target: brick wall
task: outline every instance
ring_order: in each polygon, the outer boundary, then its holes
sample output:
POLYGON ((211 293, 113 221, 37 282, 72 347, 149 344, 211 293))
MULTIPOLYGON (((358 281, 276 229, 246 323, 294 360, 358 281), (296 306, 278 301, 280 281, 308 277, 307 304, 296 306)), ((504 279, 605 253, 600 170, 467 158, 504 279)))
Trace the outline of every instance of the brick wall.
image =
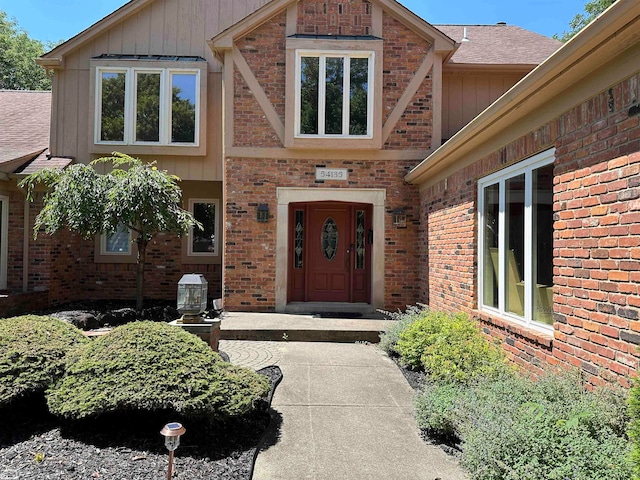
POLYGON ((404 184, 402 180, 413 162, 364 161, 290 160, 231 158, 226 161, 226 181, 228 186, 226 199, 227 219, 225 253, 225 308, 233 310, 273 311, 275 307, 275 260, 276 238, 275 226, 277 220, 276 187, 346 188, 334 182, 315 181, 315 167, 349 168, 349 188, 386 188, 391 196, 385 217, 385 308, 393 310, 415 303, 418 297, 416 236, 419 222, 416 206, 418 202, 418 190, 413 186, 404 184), (407 228, 396 228, 391 225, 392 220, 391 209, 407 205, 407 228), (256 210, 259 203, 268 204, 272 217, 268 223, 257 223, 256 210))
POLYGON ((303 34, 332 35, 371 35, 371 12, 372 8, 371 3, 363 0, 331 2, 324 0, 306 0, 298 4, 298 21, 297 32, 303 34))
MULTIPOLYGON (((421 65, 431 46, 411 30, 386 13, 383 17, 384 42, 383 59, 383 123, 387 119, 414 76, 415 72, 421 65)), ((425 149, 425 141, 431 138, 432 126, 432 83, 431 76, 427 76, 393 130, 384 147, 386 149, 404 149, 408 148, 425 149)))
MULTIPOLYGON (((254 31, 249 35, 239 40, 236 45, 244 58, 251 67, 253 74, 264 91, 284 124, 285 111, 285 48, 286 14, 282 14, 254 31)), ((251 91, 236 67, 234 68, 234 145, 250 147, 282 147, 282 143, 277 136, 251 91)))
POLYGON ((637 75, 584 102, 556 119, 448 177, 447 185, 442 181, 421 192, 421 216, 425 235, 421 241, 420 277, 428 279, 427 288, 422 290, 421 299, 437 309, 468 311, 477 316, 487 334, 501 341, 512 360, 534 373, 539 372, 544 365, 562 363, 580 368, 592 384, 613 380, 627 386, 638 365, 638 346, 640 338, 640 207, 640 128, 638 115, 628 117, 629 107, 640 98, 640 76, 637 75), (554 178, 554 333, 553 338, 476 311, 477 299, 477 271, 475 247, 477 243, 477 180, 505 166, 510 165, 552 146, 556 147, 554 178))

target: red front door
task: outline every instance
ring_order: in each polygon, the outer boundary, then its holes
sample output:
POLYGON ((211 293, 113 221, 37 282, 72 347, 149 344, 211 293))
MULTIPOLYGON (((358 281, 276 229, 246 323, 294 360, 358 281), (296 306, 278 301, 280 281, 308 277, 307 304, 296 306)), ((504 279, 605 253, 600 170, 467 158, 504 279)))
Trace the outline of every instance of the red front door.
POLYGON ((371 205, 334 202, 316 202, 318 203, 294 204, 290 205, 289 291, 289 301, 324 302, 357 302, 370 303, 371 240, 371 205))

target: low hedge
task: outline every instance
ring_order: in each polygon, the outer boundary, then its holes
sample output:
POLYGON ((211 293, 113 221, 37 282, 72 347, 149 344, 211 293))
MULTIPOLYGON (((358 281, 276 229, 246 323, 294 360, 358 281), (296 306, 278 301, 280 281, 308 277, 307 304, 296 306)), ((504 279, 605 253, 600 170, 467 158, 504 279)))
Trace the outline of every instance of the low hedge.
POLYGON ((400 355, 400 362, 412 369, 425 371, 431 380, 437 382, 453 382, 466 383, 478 377, 498 376, 509 370, 504 352, 492 344, 481 334, 476 323, 463 313, 451 314, 444 312, 425 310, 399 333, 396 350, 400 355))
POLYGON ((481 381, 473 385, 430 385, 419 394, 416 401, 416 415, 420 426, 433 436, 457 435, 461 441, 461 462, 474 480, 627 480, 631 478, 631 466, 628 460, 630 445, 625 433, 626 421, 625 393, 611 388, 602 388, 587 392, 578 375, 564 374, 549 374, 536 381, 515 374, 481 381))
POLYGON ((64 373, 64 359, 68 351, 79 344, 88 343, 88 339, 75 327, 55 318, 31 315, 9 318, 0 320, 0 406, 6 405, 26 395, 42 393, 64 373))
POLYGON ((113 412, 170 410, 189 418, 205 418, 215 420, 248 412, 256 400, 264 396, 269 390, 268 379, 248 369, 227 364, 199 338, 179 328, 167 324, 144 321, 132 323, 116 328, 108 335, 96 339, 76 351, 68 358, 66 375, 46 393, 50 411, 59 416, 76 420, 113 412))

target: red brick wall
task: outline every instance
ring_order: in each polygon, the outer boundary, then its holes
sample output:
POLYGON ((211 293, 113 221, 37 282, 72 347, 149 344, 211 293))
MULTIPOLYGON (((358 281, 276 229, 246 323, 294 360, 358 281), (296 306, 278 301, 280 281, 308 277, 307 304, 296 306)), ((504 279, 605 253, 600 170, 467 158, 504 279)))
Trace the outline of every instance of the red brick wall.
POLYGON ((546 364, 562 363, 580 368, 592 384, 614 380, 626 386, 637 368, 640 333, 640 197, 640 127, 638 115, 628 117, 629 107, 640 98, 640 75, 636 76, 588 100, 549 123, 448 177, 447 185, 442 181, 421 192, 421 216, 426 237, 421 240, 420 278, 427 279, 427 289, 423 287, 421 300, 438 309, 466 311, 478 316, 487 335, 500 339, 512 360, 535 374, 546 364), (477 275, 475 247, 477 243, 477 180, 498 169, 516 162, 553 146, 556 147, 554 190, 554 339, 517 325, 476 312, 477 296, 477 275))
MULTIPOLYGON (((404 92, 428 53, 430 45, 412 31, 392 17, 386 14, 383 17, 384 46, 383 55, 383 122, 386 121, 404 92)), ((424 142, 430 142, 432 127, 432 83, 431 76, 427 76, 393 130, 384 147, 386 149, 421 149, 428 148, 424 142)))
MULTIPOLYGON (((237 46, 244 58, 251 67, 253 74, 264 91, 284 124, 285 110, 285 48, 286 14, 282 14, 272 20, 237 42, 237 46)), ((277 136, 251 91, 236 67, 234 67, 234 145, 249 147, 282 147, 282 143, 277 136)))
POLYGON ((385 309, 394 310, 416 302, 418 297, 416 237, 419 221, 416 207, 418 203, 418 190, 413 186, 404 184, 402 179, 414 162, 362 161, 286 160, 239 158, 229 158, 226 163, 227 194, 226 198, 227 222, 225 253, 225 309, 234 310, 273 311, 275 307, 275 263, 277 207, 276 202, 276 187, 331 188, 385 188, 394 196, 388 199, 389 204, 385 218, 385 309), (315 167, 349 168, 349 187, 334 183, 315 180, 315 167), (391 209, 407 205, 407 229, 396 228, 391 225, 392 220, 391 209), (256 210, 259 203, 268 203, 272 217, 268 223, 257 223, 256 210))
POLYGON ((298 4, 298 19, 297 32, 301 34, 334 35, 369 35, 371 31, 371 13, 372 7, 370 3, 364 0, 329 2, 325 0, 306 0, 298 4))

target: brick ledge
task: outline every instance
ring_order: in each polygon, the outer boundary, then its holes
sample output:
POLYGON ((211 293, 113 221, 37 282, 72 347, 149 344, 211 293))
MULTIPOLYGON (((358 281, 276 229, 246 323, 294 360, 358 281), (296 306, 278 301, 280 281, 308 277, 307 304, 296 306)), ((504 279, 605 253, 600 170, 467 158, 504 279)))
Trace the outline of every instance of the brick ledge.
POLYGON ((474 317, 481 322, 494 326, 513 334, 524 338, 530 341, 538 344, 548 349, 551 349, 553 345, 553 334, 549 333, 549 334, 528 328, 521 325, 515 324, 506 320, 492 316, 484 312, 477 311, 473 311, 474 317))

